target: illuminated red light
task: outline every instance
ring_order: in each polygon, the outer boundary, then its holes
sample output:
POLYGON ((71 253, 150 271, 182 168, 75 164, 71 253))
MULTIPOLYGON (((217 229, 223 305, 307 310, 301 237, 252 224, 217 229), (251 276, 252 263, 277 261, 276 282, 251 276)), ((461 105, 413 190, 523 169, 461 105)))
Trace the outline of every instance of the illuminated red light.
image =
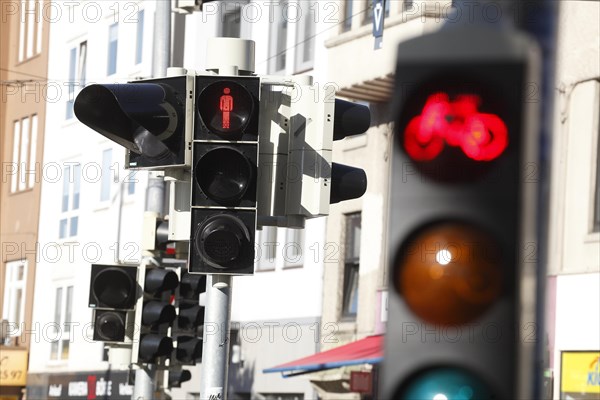
POLYGON ((222 129, 230 129, 230 114, 233 109, 234 101, 233 103, 233 98, 230 94, 231 90, 228 86, 223 89, 223 94, 220 98, 220 103, 219 108, 222 113, 222 129))
POLYGON ((479 113, 478 108, 481 101, 479 96, 472 94, 460 94, 452 101, 446 93, 436 93, 428 97, 421 114, 411 119, 405 130, 404 145, 409 156, 415 161, 429 161, 435 159, 442 151, 446 144, 455 147, 460 147, 466 156, 477 161, 489 161, 493 160, 502 154, 508 145, 508 132, 505 124, 496 114, 479 113))

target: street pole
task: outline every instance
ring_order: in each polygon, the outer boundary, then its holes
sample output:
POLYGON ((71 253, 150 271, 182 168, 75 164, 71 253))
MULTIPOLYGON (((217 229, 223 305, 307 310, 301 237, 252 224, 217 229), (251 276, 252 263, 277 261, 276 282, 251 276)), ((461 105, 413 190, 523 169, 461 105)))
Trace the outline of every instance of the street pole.
MULTIPOLYGON (((229 360, 229 337, 231 306, 232 276, 212 274, 207 276, 206 293, 205 318, 203 337, 203 350, 202 373, 200 399, 227 399, 227 383, 229 360)), ((231 38, 212 38, 208 40, 206 70, 222 75, 234 76, 239 75, 248 75, 254 73, 255 57, 254 41, 231 38)))
MULTIPOLYGON (((155 3, 156 5, 154 27, 154 41, 152 67, 152 74, 154 78, 165 77, 170 64, 171 52, 171 0, 162 0, 155 3)), ((156 376, 156 367, 152 364, 148 364, 144 367, 140 365, 135 372, 135 379, 132 400, 149 400, 154 399, 154 387, 156 376)), ((164 217, 164 200, 165 186, 164 179, 158 176, 153 172, 149 172, 148 185, 146 193, 146 211, 153 211, 164 217)))

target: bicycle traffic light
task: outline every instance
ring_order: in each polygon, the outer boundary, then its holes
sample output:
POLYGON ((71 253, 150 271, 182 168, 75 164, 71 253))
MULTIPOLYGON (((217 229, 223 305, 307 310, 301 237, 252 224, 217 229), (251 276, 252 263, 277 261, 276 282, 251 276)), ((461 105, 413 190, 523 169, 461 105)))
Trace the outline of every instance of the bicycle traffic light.
POLYGON ((193 365, 201 360, 202 356, 202 333, 200 331, 204 323, 204 307, 199 305, 199 300, 200 294, 206 290, 206 276, 202 275, 188 273, 187 268, 182 268, 181 271, 180 283, 175 294, 175 306, 177 309, 177 316, 173 324, 171 331, 171 336, 176 343, 176 347, 171 358, 171 362, 186 365, 193 365))
POLYGON ((395 126, 391 184, 389 238, 389 305, 382 393, 383 398, 406 399, 470 399, 535 398, 529 385, 534 385, 535 349, 522 335, 532 333, 527 324, 535 324, 535 263, 523 251, 536 242, 535 212, 536 200, 535 186, 525 174, 537 165, 537 134, 534 115, 535 105, 527 96, 529 88, 535 88, 535 47, 521 34, 482 27, 455 27, 404 42, 399 45, 393 106, 395 126))
POLYGON ((256 223, 256 187, 258 167, 258 118, 260 79, 255 77, 197 76, 195 85, 196 101, 192 176, 192 198, 190 252, 190 273, 213 273, 235 275, 253 274, 254 258, 254 242, 256 223))
POLYGON ((191 160, 190 150, 192 123, 190 116, 193 100, 187 93, 193 90, 193 77, 178 76, 164 78, 135 81, 124 84, 93 84, 86 87, 79 93, 74 104, 74 113, 81 122, 104 136, 128 149, 126 164, 128 168, 145 169, 163 169, 169 167, 189 167, 191 160))
POLYGON ((94 308, 93 315, 93 340, 106 342, 123 343, 127 341, 127 336, 131 340, 132 330, 132 315, 137 299, 137 266, 120 266, 93 264, 91 270, 89 301, 89 307, 94 308))
POLYGON ((139 299, 136 311, 136 325, 140 327, 138 333, 139 337, 134 343, 132 358, 132 363, 142 362, 151 363, 159 363, 159 357, 170 357, 173 347, 173 340, 168 335, 170 326, 176 317, 176 310, 172 303, 174 291, 179 283, 179 279, 175 271, 161 267, 148 267, 140 265, 139 283, 144 295, 139 299))

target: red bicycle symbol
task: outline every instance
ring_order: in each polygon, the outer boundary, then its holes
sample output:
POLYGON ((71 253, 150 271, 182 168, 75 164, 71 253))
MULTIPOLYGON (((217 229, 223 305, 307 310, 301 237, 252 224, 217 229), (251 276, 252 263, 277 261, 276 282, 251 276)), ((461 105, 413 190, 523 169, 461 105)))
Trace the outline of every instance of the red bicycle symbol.
POLYGON ((497 115, 478 112, 480 97, 473 94, 459 94, 454 101, 450 101, 449 96, 443 92, 430 95, 425 104, 422 114, 411 119, 405 130, 404 141, 405 149, 412 159, 419 161, 429 161, 438 156, 444 148, 445 144, 456 147, 460 147, 468 157, 477 161, 489 161, 498 157, 506 148, 508 144, 508 134, 506 125, 497 115))

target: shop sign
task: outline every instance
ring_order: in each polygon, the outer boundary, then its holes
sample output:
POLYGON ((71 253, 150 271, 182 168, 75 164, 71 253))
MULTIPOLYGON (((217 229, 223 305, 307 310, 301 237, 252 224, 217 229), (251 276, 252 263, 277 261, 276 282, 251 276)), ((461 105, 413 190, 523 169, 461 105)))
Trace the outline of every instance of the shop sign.
POLYGON ((0 347, 0 386, 25 386, 26 383, 27 369, 28 351, 25 349, 5 347, 0 347))
POLYGON ((561 381, 560 383, 561 399, 578 400, 598 399, 600 394, 600 351, 563 351, 561 360, 561 381))
POLYGON ((129 376, 128 371, 100 371, 76 373, 52 374, 30 374, 28 378, 27 387, 27 398, 34 398, 86 400, 104 399, 108 398, 112 400, 130 400, 133 393, 133 386, 129 384, 129 376))

